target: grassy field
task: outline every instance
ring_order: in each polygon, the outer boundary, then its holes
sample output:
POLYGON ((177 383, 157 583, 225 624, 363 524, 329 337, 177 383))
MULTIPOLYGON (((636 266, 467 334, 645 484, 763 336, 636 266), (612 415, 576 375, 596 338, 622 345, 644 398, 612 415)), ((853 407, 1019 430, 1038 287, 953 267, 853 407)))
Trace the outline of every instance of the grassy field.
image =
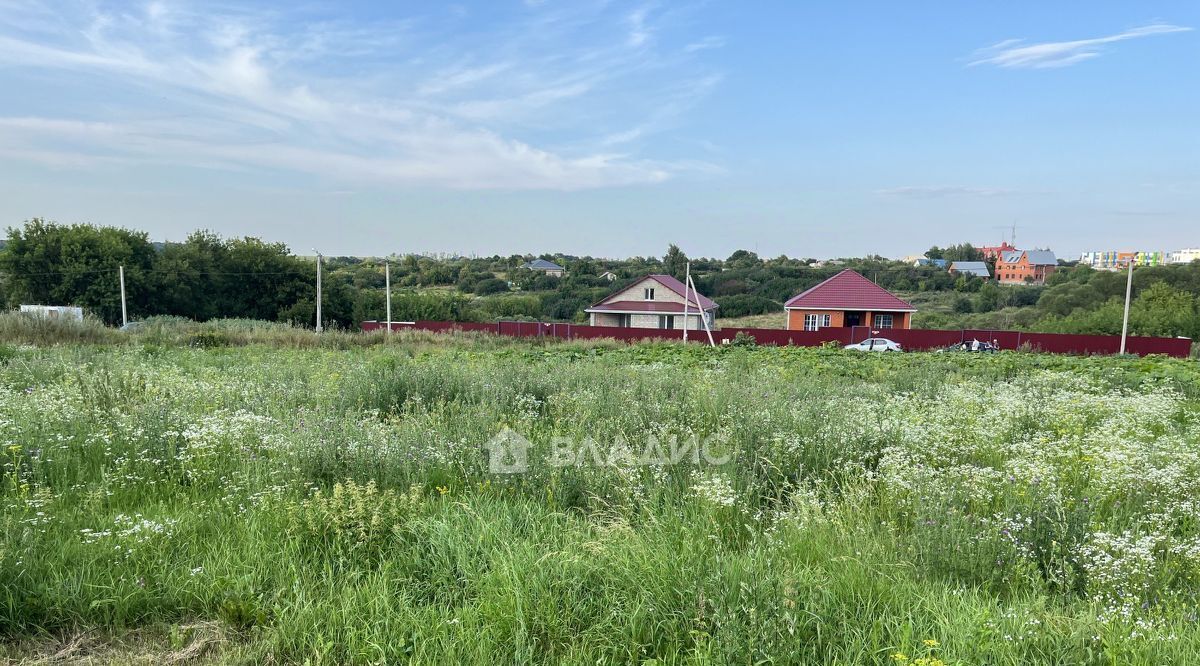
POLYGON ((130 337, 77 331, 58 345, 54 334, 0 321, 8 346, 0 346, 0 591, 0 659, 106 663, 340 663, 1127 664, 1200 663, 1197 599, 1200 580, 1200 370, 1189 360, 1058 357, 1007 352, 995 355, 867 355, 835 350, 524 342, 483 337, 327 335, 247 324, 153 329, 130 337), (500 432, 506 444, 531 441, 523 472, 496 472, 487 445, 500 432))

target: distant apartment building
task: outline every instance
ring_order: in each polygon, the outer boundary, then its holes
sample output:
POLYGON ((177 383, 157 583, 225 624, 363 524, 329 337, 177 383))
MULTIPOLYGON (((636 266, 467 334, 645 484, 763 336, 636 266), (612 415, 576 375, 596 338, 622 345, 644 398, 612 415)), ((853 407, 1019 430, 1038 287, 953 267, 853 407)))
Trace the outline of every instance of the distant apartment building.
POLYGON ((998 282, 1008 284, 1044 284, 1046 279, 1057 269, 1057 259, 1053 252, 1046 250, 1014 250, 1004 252, 996 259, 995 276, 998 282))
POLYGON ((1187 264, 1200 259, 1200 248, 1189 248, 1170 252, 1167 259, 1167 263, 1174 264, 1187 264))
POLYGON ((1169 253, 1158 251, 1098 251, 1096 252, 1086 252, 1081 255, 1080 263, 1098 270, 1119 270, 1126 267, 1131 263, 1137 266, 1158 266, 1170 262, 1169 253))

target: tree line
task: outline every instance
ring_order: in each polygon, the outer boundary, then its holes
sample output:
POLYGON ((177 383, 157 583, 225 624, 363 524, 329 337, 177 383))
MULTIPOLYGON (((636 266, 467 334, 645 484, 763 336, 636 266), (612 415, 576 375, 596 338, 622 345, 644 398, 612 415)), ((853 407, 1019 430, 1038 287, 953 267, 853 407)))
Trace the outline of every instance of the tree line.
MULTIPOLYGON (((786 299, 849 267, 918 304, 917 326, 1003 328, 1081 333, 1119 333, 1125 275, 1064 263, 1044 286, 1000 285, 988 279, 954 275, 935 266, 917 266, 876 256, 821 261, 781 256, 765 259, 748 250, 737 250, 725 259, 691 258, 673 244, 662 257, 635 257, 617 260, 556 254, 539 255, 567 268, 566 276, 554 277, 522 267, 537 255, 475 257, 402 255, 383 258, 327 257, 324 262, 322 311, 326 326, 356 327, 360 321, 385 317, 384 261, 391 263, 394 320, 492 321, 499 317, 584 322, 584 308, 648 273, 667 273, 682 279, 689 263, 699 290, 719 303, 721 318, 780 312, 786 299)), ((110 324, 120 322, 120 294, 116 267, 124 266, 129 313, 135 319, 164 314, 192 319, 245 318, 314 325, 316 291, 314 258, 295 256, 286 245, 251 237, 223 238, 209 231, 197 230, 181 242, 153 243, 144 231, 83 224, 62 225, 35 218, 8 231, 7 243, 0 251, 0 290, 9 307, 25 303, 81 306, 110 324)), ((1135 334, 1200 336, 1200 263, 1136 269, 1131 326, 1135 334)), ((930 249, 927 257, 979 261, 979 251, 968 244, 930 249)))

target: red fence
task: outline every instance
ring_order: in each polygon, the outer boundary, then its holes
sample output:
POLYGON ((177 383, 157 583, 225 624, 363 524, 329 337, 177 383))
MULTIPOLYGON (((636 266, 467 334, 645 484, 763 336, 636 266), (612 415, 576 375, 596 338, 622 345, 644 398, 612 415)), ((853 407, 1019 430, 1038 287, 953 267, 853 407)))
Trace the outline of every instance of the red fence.
MULTIPOLYGON (((1121 339, 1117 336, 1058 334, 992 330, 971 330, 888 329, 881 334, 911 350, 936 349, 974 340, 996 342, 1001 349, 1029 349, 1042 352, 1076 354, 1117 354, 1121 339)), ((411 329, 437 332, 460 331, 477 331, 517 337, 552 337, 564 339, 584 339, 609 338, 631 342, 642 340, 682 340, 682 330, 599 327, 574 324, 520 321, 500 321, 492 323, 417 321, 413 322, 391 322, 392 330, 411 329)), ((873 332, 869 327, 827 328, 816 331, 800 331, 776 329, 728 328, 713 331, 714 342, 721 344, 733 340, 738 333, 749 334, 758 344, 776 345, 816 346, 830 341, 843 345, 861 341, 871 336, 873 332)), ((1190 354, 1191 340, 1186 338, 1163 338, 1131 336, 1127 338, 1126 352, 1139 355, 1158 354, 1185 358, 1190 354)), ((707 342, 707 334, 703 330, 687 332, 689 341, 707 342)), ((360 325, 364 331, 381 330, 386 324, 376 321, 365 321, 360 325)))

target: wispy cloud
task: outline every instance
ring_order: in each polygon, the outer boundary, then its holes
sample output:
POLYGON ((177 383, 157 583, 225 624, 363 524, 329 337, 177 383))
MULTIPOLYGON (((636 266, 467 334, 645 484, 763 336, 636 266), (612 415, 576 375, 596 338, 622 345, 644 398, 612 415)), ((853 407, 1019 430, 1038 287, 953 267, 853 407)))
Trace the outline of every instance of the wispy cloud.
POLYGON ((717 36, 708 36, 698 41, 687 44, 684 48, 684 52, 688 53, 692 53, 705 50, 721 48, 725 46, 726 41, 723 37, 717 36))
POLYGON ((1000 188, 958 186, 946 186, 906 186, 876 190, 875 195, 888 197, 915 198, 981 197, 997 197, 1014 195, 1020 193, 1016 190, 1000 188))
POLYGON ((640 153, 635 140, 668 127, 664 113, 683 114, 716 82, 697 58, 664 58, 648 43, 654 28, 649 9, 621 10, 602 3, 571 3, 569 8, 531 5, 526 12, 485 35, 459 33, 444 13, 385 24, 359 25, 336 18, 298 18, 275 12, 226 11, 160 1, 138 10, 98 11, 88 3, 51 13, 40 3, 15 2, 0 16, 0 77, 5 66, 66 88, 104 94, 105 104, 47 107, 10 105, 0 112, 0 156, 69 168, 148 164, 301 172, 356 184, 415 185, 472 189, 576 189, 659 182, 684 173, 704 171, 707 165, 685 160, 664 161, 640 153), (615 155, 608 137, 642 123, 615 155))
POLYGON ((629 27, 628 38, 629 45, 636 47, 642 46, 649 40, 652 34, 652 30, 647 23, 647 19, 650 12, 651 8, 647 6, 642 6, 630 12, 627 17, 627 22, 629 27))
POLYGON ((1191 31, 1193 28, 1162 23, 1152 23, 1108 36, 1070 41, 1027 44, 1018 39, 1006 40, 976 52, 968 65, 972 66, 988 64, 1006 68, 1052 68, 1069 66, 1099 56, 1106 45, 1117 42, 1151 36, 1191 31))

